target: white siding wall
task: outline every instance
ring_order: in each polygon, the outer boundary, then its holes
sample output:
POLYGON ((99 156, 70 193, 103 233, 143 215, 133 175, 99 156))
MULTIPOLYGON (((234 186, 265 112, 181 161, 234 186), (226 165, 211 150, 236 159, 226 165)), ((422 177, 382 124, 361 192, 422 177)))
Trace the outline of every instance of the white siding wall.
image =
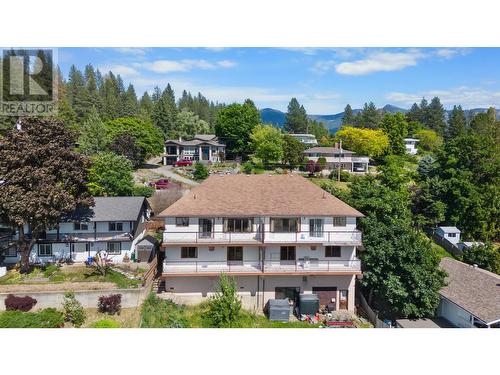
POLYGON ((443 317, 449 321, 456 326, 462 328, 473 328, 474 326, 472 322, 474 317, 466 311, 455 304, 441 297, 440 303, 438 309, 438 315, 443 317))

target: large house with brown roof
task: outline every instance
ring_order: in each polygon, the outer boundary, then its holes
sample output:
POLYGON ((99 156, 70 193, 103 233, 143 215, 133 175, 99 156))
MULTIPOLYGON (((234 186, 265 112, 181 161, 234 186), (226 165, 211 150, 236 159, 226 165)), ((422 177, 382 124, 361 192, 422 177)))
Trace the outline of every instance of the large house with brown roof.
POLYGON ((455 326, 463 328, 482 327, 500 327, 500 276, 491 272, 481 269, 476 266, 469 265, 450 258, 442 258, 440 265, 448 274, 446 281, 447 285, 440 290, 440 294, 441 300, 437 312, 438 316, 446 319, 455 326))
POLYGON ((225 158, 225 145, 214 135, 209 135, 202 134, 196 135, 190 140, 177 139, 179 140, 166 140, 164 149, 164 153, 162 157, 162 161, 164 165, 171 165, 180 160, 189 160, 195 162, 215 163, 223 161, 225 158))
POLYGON ((289 298, 293 303, 301 293, 318 294, 322 305, 331 304, 337 309, 354 310, 355 277, 361 274, 360 262, 356 255, 356 248, 361 245, 361 234, 356 227, 356 221, 362 214, 299 175, 234 175, 212 176, 160 214, 166 220, 162 248, 164 255, 163 271, 164 291, 173 299, 182 303, 197 303, 214 293, 219 273, 224 272, 235 277, 243 304, 247 307, 261 309, 270 298, 289 298))

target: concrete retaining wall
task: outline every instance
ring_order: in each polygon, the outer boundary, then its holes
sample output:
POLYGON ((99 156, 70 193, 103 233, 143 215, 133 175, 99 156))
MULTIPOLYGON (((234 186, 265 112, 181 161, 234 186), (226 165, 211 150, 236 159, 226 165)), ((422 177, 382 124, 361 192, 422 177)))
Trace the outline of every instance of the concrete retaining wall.
MULTIPOLYGON (((78 291, 74 292, 76 299, 86 308, 97 308, 98 298, 103 295, 118 294, 122 294, 122 299, 121 306, 124 308, 139 307, 143 300, 147 295, 150 289, 140 288, 138 289, 118 289, 100 290, 78 291)), ((48 308, 60 308, 63 302, 64 292, 60 291, 53 292, 30 292, 8 293, 0 293, 0 311, 6 310, 4 301, 8 294, 13 294, 17 296, 29 296, 37 300, 37 304, 34 306, 33 310, 48 308)))

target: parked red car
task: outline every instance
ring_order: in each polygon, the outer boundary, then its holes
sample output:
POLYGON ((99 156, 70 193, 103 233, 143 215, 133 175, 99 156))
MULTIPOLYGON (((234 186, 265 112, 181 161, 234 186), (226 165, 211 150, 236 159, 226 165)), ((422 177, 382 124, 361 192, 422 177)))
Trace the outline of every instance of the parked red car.
POLYGON ((176 161, 174 164, 174 166, 178 167, 185 166, 190 166, 194 163, 190 160, 184 159, 182 160, 176 161))
POLYGON ((158 190, 167 189, 170 187, 171 187, 172 183, 167 179, 160 179, 155 182, 151 182, 150 185, 151 186, 158 190))

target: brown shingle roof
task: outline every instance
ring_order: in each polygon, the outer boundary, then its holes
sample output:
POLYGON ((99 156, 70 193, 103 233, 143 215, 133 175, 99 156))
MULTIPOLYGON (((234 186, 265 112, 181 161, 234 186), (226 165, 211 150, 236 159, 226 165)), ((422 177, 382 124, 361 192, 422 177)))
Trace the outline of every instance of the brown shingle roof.
POLYGON ((440 290, 440 294, 444 297, 466 310, 486 323, 490 323, 500 319, 500 276, 482 269, 466 264, 450 258, 443 258, 439 264, 448 274, 447 285, 440 290))
POLYGON ((301 176, 291 174, 287 175, 235 175, 211 176, 188 194, 163 211, 160 216, 310 216, 344 216, 359 217, 364 216, 353 208, 301 176))

